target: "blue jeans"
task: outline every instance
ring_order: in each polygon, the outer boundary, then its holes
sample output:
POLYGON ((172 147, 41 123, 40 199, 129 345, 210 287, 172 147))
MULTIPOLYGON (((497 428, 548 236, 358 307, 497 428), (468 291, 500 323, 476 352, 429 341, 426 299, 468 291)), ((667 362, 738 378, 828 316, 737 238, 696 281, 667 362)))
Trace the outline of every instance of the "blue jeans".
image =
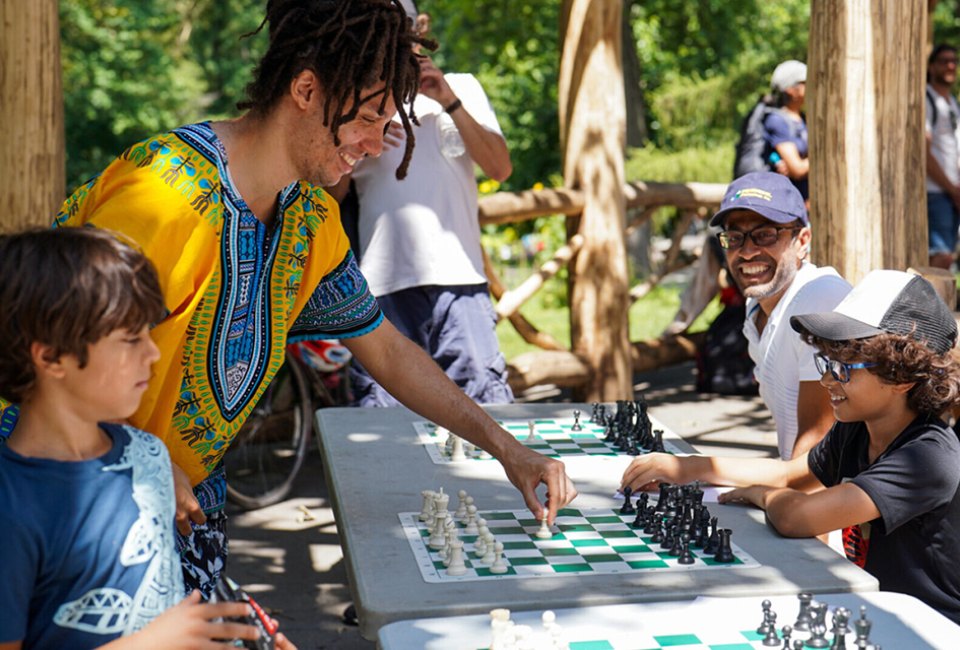
MULTIPOLYGON (((509 403, 513 401, 513 394, 507 382, 506 363, 499 349, 495 331, 496 320, 486 284, 473 285, 413 287, 378 297, 378 302, 387 319, 404 335, 425 350, 453 381, 477 403, 509 403)), ((356 404, 360 406, 395 406, 400 404, 355 360, 351 367, 351 378, 356 404)), ((416 369, 409 369, 409 381, 417 382, 416 369)))
POLYGON ((960 228, 960 216, 952 200, 947 194, 938 192, 928 192, 927 197, 929 241, 929 252, 931 256, 944 253, 953 255, 958 239, 958 228, 960 228))

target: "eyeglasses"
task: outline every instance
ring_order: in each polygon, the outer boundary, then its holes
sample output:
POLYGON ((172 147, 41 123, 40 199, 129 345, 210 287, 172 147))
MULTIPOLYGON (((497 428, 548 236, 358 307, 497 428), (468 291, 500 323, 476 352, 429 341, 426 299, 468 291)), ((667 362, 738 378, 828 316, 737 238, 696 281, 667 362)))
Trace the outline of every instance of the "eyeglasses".
POLYGON ((816 368, 821 375, 825 374, 828 370, 834 379, 840 383, 848 383, 850 380, 850 370, 861 369, 877 366, 877 363, 867 362, 862 362, 850 364, 831 359, 820 353, 816 353, 814 357, 816 368))
POLYGON ((736 250, 742 247, 748 236, 757 247, 768 247, 773 245, 778 241, 780 233, 784 231, 797 232, 803 228, 798 225, 782 227, 763 225, 746 232, 727 230, 718 233, 717 237, 722 248, 726 250, 736 250))

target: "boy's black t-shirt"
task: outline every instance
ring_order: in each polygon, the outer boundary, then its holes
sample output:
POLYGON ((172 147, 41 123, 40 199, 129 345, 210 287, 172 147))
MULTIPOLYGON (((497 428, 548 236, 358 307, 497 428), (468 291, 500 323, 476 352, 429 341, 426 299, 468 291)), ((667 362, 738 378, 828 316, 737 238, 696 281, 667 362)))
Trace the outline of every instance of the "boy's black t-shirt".
POLYGON ((938 419, 916 418, 871 465, 868 461, 869 434, 864 423, 836 423, 824 439, 809 452, 808 461, 809 469, 827 488, 849 480, 866 492, 880 511, 881 518, 844 530, 845 548, 849 557, 878 579, 881 590, 900 592, 915 596, 955 622, 960 623, 960 499, 960 443, 955 432, 938 419))

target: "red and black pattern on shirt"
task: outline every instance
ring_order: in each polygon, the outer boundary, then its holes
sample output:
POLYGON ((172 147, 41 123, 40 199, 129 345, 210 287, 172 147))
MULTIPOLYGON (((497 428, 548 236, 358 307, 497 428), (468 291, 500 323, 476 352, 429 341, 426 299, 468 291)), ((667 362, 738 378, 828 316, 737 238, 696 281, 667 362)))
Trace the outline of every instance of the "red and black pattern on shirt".
POLYGON ((862 525, 856 525, 842 529, 842 535, 844 552, 847 558, 861 568, 865 567, 869 545, 869 532, 862 529, 862 525))

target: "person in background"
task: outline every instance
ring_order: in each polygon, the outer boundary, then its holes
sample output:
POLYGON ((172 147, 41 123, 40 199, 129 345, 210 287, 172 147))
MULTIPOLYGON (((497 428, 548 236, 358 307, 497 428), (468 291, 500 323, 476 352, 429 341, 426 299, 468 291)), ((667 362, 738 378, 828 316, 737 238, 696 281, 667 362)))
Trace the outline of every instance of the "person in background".
POLYGON ((808 177, 809 173, 808 143, 807 128, 803 111, 807 66, 800 61, 790 60, 783 62, 776 67, 771 78, 771 85, 776 101, 776 109, 768 112, 763 122, 765 139, 774 157, 770 162, 775 168, 782 161, 784 171, 799 191, 805 202, 809 199, 808 177))
POLYGON ((812 348, 787 326, 793 315, 832 309, 850 291, 850 285, 831 267, 819 268, 807 260, 812 234, 802 195, 787 177, 773 172, 755 172, 742 177, 729 184, 719 211, 710 220, 710 226, 723 228, 718 236, 731 276, 747 299, 743 330, 748 342, 748 352, 754 363, 761 398, 770 410, 776 423, 779 457, 789 459, 801 455, 815 445, 826 433, 833 421, 828 395, 819 384, 820 375, 814 364, 812 348))
POLYGON ((927 87, 925 92, 926 118, 925 122, 926 142, 928 234, 929 265, 949 270, 954 258, 960 220, 960 148, 956 131, 960 114, 960 106, 954 97, 952 89, 956 81, 958 57, 954 46, 940 44, 933 49, 928 59, 927 87))
MULTIPOLYGON (((509 153, 494 111, 483 89, 472 74, 442 73, 428 56, 419 51, 421 88, 412 108, 420 123, 412 128, 417 142, 404 180, 398 180, 393 172, 404 152, 405 135, 398 118, 389 124, 382 156, 361 160, 352 174, 359 206, 360 267, 387 318, 407 337, 423 348, 466 394, 479 403, 506 403, 514 401, 495 331, 496 321, 484 272, 478 220, 478 194, 474 168, 502 183, 512 171, 509 153)), ((395 406, 398 402, 359 364, 353 364, 351 377, 356 403, 361 406, 395 406)), ((403 1, 421 36, 428 32, 430 16, 416 13, 412 0, 403 1)))

